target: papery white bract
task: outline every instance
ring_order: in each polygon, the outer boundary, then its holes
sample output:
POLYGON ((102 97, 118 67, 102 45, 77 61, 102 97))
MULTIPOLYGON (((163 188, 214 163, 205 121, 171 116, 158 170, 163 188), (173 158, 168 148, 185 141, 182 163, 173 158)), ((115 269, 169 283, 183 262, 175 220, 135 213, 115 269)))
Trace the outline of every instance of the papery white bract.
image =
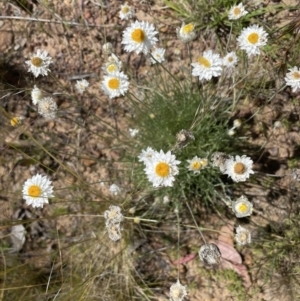
POLYGON ((233 181, 238 182, 247 181, 245 180, 251 176, 249 175, 255 173, 252 169, 253 161, 248 157, 244 155, 242 156, 238 156, 234 157, 230 156, 230 158, 225 161, 225 171, 224 173, 231 177, 233 181))
POLYGON ((119 13, 119 15, 120 19, 124 20, 128 20, 134 16, 134 10, 129 6, 127 2, 124 3, 126 4, 121 5, 121 9, 119 13))
POLYGON ((50 119, 54 119, 56 116, 57 109, 57 105, 55 101, 51 97, 47 97, 42 99, 38 102, 38 110, 39 114, 46 118, 50 119))
POLYGON ((243 29, 240 35, 237 39, 239 47, 243 50, 245 50, 248 56, 255 55, 259 55, 260 53, 260 48, 265 45, 267 44, 267 37, 268 35, 263 28, 258 26, 259 25, 252 25, 248 27, 243 29))
POLYGON ((110 205, 109 210, 106 210, 104 213, 104 217, 106 220, 106 224, 113 223, 119 223, 123 221, 124 219, 124 217, 122 213, 121 212, 121 208, 118 206, 114 205, 110 205))
POLYGON ((112 53, 109 57, 106 63, 104 68, 102 68, 105 72, 107 74, 113 74, 117 72, 120 72, 122 67, 122 62, 116 55, 112 53))
POLYGON ((222 59, 221 59, 219 54, 215 54, 211 51, 213 50, 209 50, 204 52, 202 56, 199 56, 196 63, 191 64, 193 68, 192 73, 193 76, 198 76, 200 81, 201 80, 209 80, 213 77, 217 77, 221 75, 222 71, 222 59))
POLYGON ((236 229, 236 232, 235 239, 238 245, 243 245, 250 244, 251 242, 251 235, 250 231, 245 228, 244 228, 239 225, 236 229))
POLYGON ((177 165, 180 163, 173 154, 169 150, 166 154, 162 150, 159 152, 155 152, 152 157, 150 161, 146 165, 145 171, 149 180, 153 185, 153 187, 166 186, 173 186, 173 182, 175 181, 175 177, 179 172, 177 165))
POLYGON ((124 47, 125 51, 129 52, 134 51, 138 54, 141 52, 147 54, 151 48, 155 45, 158 39, 154 36, 158 33, 155 29, 153 25, 145 21, 140 22, 136 20, 134 24, 133 22, 123 33, 123 38, 121 43, 125 45, 124 47))
POLYGON ((38 174, 29 179, 24 183, 22 193, 27 205, 32 205, 32 207, 40 207, 42 208, 45 203, 48 203, 48 198, 55 196, 51 193, 53 193, 53 189, 52 182, 45 176, 43 176, 39 174, 38 174))
POLYGON ((128 90, 129 88, 129 83, 127 75, 126 75, 122 72, 116 72, 112 74, 105 76, 101 86, 105 94, 109 96, 109 98, 113 98, 118 97, 125 94, 128 90))
POLYGON ((227 53, 225 57, 223 58, 223 62, 222 62, 224 67, 228 69, 233 69, 236 65, 238 61, 238 58, 235 52, 233 51, 234 52, 227 53))
POLYGON ((296 92, 299 88, 300 90, 300 70, 298 67, 294 66, 294 67, 289 69, 289 71, 286 75, 285 77, 286 85, 292 87, 292 92, 296 92))
POLYGON ((232 201, 231 207, 237 218, 241 218, 249 216, 252 214, 253 206, 254 205, 250 202, 249 202, 247 197, 243 196, 242 196, 239 198, 235 200, 237 201, 233 202, 232 201))
POLYGON ((43 98, 43 94, 41 90, 35 85, 34 86, 34 87, 31 92, 32 103, 35 105, 37 105, 39 101, 43 98))
POLYGON ((82 80, 78 80, 75 85, 75 87, 78 93, 81 94, 88 88, 89 84, 89 82, 87 80, 83 79, 82 80))
POLYGON ((146 165, 151 162, 152 158, 156 152, 155 150, 150 147, 146 147, 148 148, 146 150, 142 150, 141 154, 138 157, 139 161, 144 163, 146 165))
POLYGON ((114 184, 113 184, 109 187, 109 191, 114 195, 117 195, 121 193, 121 189, 118 185, 114 184))
POLYGON ((240 4, 232 6, 228 13, 228 18, 231 20, 236 20, 240 18, 248 13, 245 9, 242 3, 240 3, 240 4))
POLYGON ((182 301, 187 294, 186 287, 181 284, 179 280, 177 280, 177 282, 171 285, 170 290, 170 301, 182 301))
POLYGON ((152 64, 161 63, 165 60, 164 56, 165 54, 165 49, 163 48, 158 48, 154 49, 151 53, 152 57, 150 59, 152 64))
POLYGON ((205 168, 208 164, 208 160, 206 158, 204 159, 200 158, 196 156, 194 156, 191 160, 187 160, 188 164, 189 163, 188 167, 189 171, 193 171, 195 175, 196 174, 199 174, 201 169, 205 168))
POLYGON ((176 29, 177 35, 177 36, 182 42, 187 43, 193 40, 196 36, 195 27, 194 23, 190 23, 188 24, 182 23, 182 25, 181 27, 176 29))
POLYGON ((131 137, 134 138, 138 135, 139 131, 139 129, 133 129, 129 128, 129 132, 131 137))
POLYGON ((50 63, 52 63, 52 58, 50 57, 48 57, 48 52, 46 51, 42 51, 39 49, 38 49, 36 54, 31 56, 31 59, 26 61, 25 63, 29 66, 28 72, 32 72, 36 78, 37 77, 40 75, 44 75, 42 76, 48 75, 48 72, 51 70, 47 67, 49 67, 50 63))

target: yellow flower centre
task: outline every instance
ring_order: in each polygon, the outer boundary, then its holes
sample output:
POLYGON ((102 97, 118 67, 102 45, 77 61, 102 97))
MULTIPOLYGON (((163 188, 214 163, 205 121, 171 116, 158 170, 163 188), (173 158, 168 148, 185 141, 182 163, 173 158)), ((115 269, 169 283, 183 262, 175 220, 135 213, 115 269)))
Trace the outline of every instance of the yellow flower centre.
POLYGON ((107 71, 109 72, 113 72, 117 70, 117 68, 115 64, 111 64, 107 67, 107 71))
POLYGON ((31 197, 39 197, 41 194, 41 189, 40 187, 36 185, 33 185, 29 187, 28 190, 28 195, 31 197))
POLYGON ((238 210, 237 211, 242 213, 246 213, 248 210, 248 205, 246 203, 242 203, 238 205, 238 210))
POLYGON ((146 36, 144 31, 142 29, 138 28, 136 29, 134 29, 131 35, 131 37, 134 42, 141 43, 145 40, 146 36))
POLYGON ((295 80, 299 80, 300 78, 300 73, 299 72, 295 72, 293 73, 293 77, 295 80))
POLYGON ((207 59, 203 57, 199 57, 198 59, 198 63, 206 68, 210 68, 211 67, 211 63, 207 59))
POLYGON ((237 16, 241 14, 241 11, 239 7, 235 7, 233 11, 234 15, 238 15, 237 16))
POLYGON ((172 299, 176 300, 180 300, 183 296, 182 289, 178 288, 180 287, 175 287, 177 288, 173 289, 171 296, 172 296, 172 299))
POLYGON ((229 63, 233 62, 233 57, 229 57, 227 58, 228 62, 231 62, 229 63))
POLYGON ((244 174, 246 171, 246 167, 243 163, 239 162, 235 164, 234 167, 234 173, 240 175, 244 174))
POLYGON ((15 127, 16 126, 19 124, 19 120, 18 117, 15 117, 10 120, 11 125, 15 127))
POLYGON ((202 166, 202 164, 198 161, 196 161, 192 163, 191 166, 193 170, 199 170, 202 166))
POLYGON ((130 7, 126 6, 122 8, 122 11, 125 15, 126 14, 129 12, 129 8, 130 7))
POLYGON ((161 177, 167 177, 169 175, 170 171, 170 167, 167 163, 163 162, 161 162, 156 165, 155 170, 156 174, 161 177))
POLYGON ((256 33, 251 33, 248 37, 248 41, 252 44, 257 44, 257 43, 259 39, 259 35, 256 33))
POLYGON ((186 25, 182 28, 183 33, 187 34, 191 33, 194 29, 194 24, 192 23, 190 23, 186 25))
POLYGON ((33 57, 31 60, 32 65, 34 65, 36 67, 41 67, 43 63, 43 60, 41 58, 37 57, 33 57))
POLYGON ((118 89, 120 85, 120 82, 118 78, 113 78, 109 80, 108 83, 108 87, 111 89, 118 89))
POLYGON ((247 234, 244 232, 243 232, 239 234, 239 237, 240 241, 245 242, 247 241, 247 234))

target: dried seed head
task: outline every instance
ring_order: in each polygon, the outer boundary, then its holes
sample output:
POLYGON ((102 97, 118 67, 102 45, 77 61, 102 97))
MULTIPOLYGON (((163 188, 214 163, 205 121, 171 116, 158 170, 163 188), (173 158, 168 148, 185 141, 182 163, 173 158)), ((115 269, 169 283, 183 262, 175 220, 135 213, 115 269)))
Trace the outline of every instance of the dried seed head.
POLYGON ((106 224, 117 223, 119 223, 124 220, 124 217, 122 213, 121 214, 121 209, 119 206, 111 205, 110 206, 108 211, 107 209, 104 213, 104 217, 106 220, 106 224))
POLYGON ((113 241, 117 241, 122 238, 120 224, 118 223, 110 223, 106 225, 106 228, 108 232, 109 238, 113 241))
POLYGON ((226 169, 225 163, 226 161, 229 157, 230 156, 226 154, 221 152, 216 152, 212 154, 211 158, 212 164, 214 167, 218 167, 222 173, 224 173, 226 169))
POLYGON ((38 102, 38 113, 46 118, 53 119, 56 117, 57 105, 55 101, 51 97, 47 97, 42 99, 38 102))
POLYGON ((198 252, 200 259, 205 265, 210 266, 218 265, 220 263, 221 259, 221 253, 219 249, 216 244, 210 243, 203 245, 200 248, 199 252, 198 252))
POLYGON ((242 123, 241 119, 235 119, 233 122, 233 127, 237 129, 241 127, 242 123))
POLYGON ((238 245, 245 245, 251 243, 251 235, 250 231, 245 228, 239 226, 236 228, 236 232, 235 239, 238 245))
POLYGON ((292 179, 296 181, 300 181, 300 169, 292 169, 292 179))
POLYGON ((186 287, 180 284, 179 280, 177 280, 177 282, 170 287, 170 301, 182 301, 187 294, 186 289, 186 287))
POLYGON ((185 147, 189 144, 191 140, 195 140, 195 138, 192 132, 182 129, 181 131, 176 134, 176 148, 181 149, 185 147))
POLYGON ((108 55, 112 53, 112 51, 113 47, 111 43, 108 42, 108 43, 103 44, 102 48, 103 52, 103 53, 108 55))

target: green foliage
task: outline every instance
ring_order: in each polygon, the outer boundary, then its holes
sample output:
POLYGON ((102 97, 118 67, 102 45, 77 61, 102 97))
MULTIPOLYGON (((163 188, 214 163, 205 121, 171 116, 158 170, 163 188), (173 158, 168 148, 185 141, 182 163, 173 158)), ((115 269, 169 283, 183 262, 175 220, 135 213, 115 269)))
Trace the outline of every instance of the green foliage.
MULTIPOLYGON (((209 166, 198 174, 188 171, 187 159, 191 160, 195 156, 209 159, 212 153, 219 151, 231 154, 236 153, 239 141, 228 135, 230 112, 232 104, 228 99, 222 99, 208 86, 199 86, 191 83, 189 77, 180 80, 161 69, 156 69, 157 73, 153 75, 154 80, 143 85, 149 88, 144 91, 146 100, 139 102, 132 97, 135 110, 135 117, 132 121, 133 127, 140 130, 138 138, 135 142, 134 157, 135 162, 141 150, 150 147, 157 151, 163 150, 165 152, 172 150, 177 160, 181 161, 179 174, 173 187, 154 190, 152 194, 161 196, 168 195, 173 200, 195 200, 206 203, 214 201, 222 192, 219 186, 225 186, 220 178, 220 173, 218 169, 209 166), (191 131, 195 138, 185 148, 176 147, 176 134, 183 129, 191 131)), ((140 183, 143 182, 144 186, 149 188, 149 184, 145 176, 144 163, 137 163, 134 167, 134 174, 137 180, 133 186, 141 188, 140 183)))

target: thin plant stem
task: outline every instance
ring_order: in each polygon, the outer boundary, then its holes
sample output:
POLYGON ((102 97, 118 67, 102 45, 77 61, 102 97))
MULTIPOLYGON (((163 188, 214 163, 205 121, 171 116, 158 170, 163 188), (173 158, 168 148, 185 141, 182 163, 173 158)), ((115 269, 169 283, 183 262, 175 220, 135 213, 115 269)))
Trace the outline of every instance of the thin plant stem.
POLYGON ((207 244, 205 239, 202 233, 202 232, 197 224, 197 223, 190 207, 188 203, 186 201, 186 204, 190 212, 194 222, 199 232, 201 237, 205 244, 207 244))

